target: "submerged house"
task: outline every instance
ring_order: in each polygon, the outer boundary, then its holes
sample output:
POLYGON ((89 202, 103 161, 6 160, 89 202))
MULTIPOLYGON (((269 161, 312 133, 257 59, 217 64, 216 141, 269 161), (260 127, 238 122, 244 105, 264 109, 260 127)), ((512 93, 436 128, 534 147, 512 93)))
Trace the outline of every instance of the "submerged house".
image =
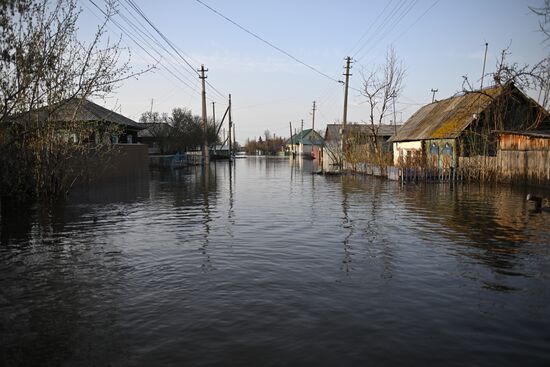
POLYGON ((297 155, 299 156, 317 159, 320 157, 321 150, 323 146, 324 141, 321 135, 316 131, 312 129, 306 129, 294 135, 289 139, 285 143, 285 152, 290 155, 297 155))
POLYGON ((82 161, 88 161, 88 168, 92 171, 89 175, 91 180, 97 180, 140 175, 146 172, 148 168, 148 154, 146 145, 138 144, 138 132, 144 129, 138 123, 129 118, 101 106, 86 99, 78 98, 72 98, 61 102, 9 117, 6 122, 12 124, 14 132, 36 131, 43 127, 49 137, 63 144, 79 146, 83 148, 74 158, 73 165, 80 167, 82 161), (103 148, 117 145, 115 149, 103 149, 103 148), (108 151, 107 155, 100 152, 108 151), (97 148, 103 146, 102 150, 97 148))
POLYGON ((442 169, 458 167, 460 158, 482 156, 497 156, 497 131, 515 130, 524 131, 550 130, 550 121, 548 113, 538 104, 511 83, 505 85, 486 88, 482 90, 462 94, 426 105, 412 115, 390 140, 393 145, 394 161, 395 166, 426 166, 442 169))

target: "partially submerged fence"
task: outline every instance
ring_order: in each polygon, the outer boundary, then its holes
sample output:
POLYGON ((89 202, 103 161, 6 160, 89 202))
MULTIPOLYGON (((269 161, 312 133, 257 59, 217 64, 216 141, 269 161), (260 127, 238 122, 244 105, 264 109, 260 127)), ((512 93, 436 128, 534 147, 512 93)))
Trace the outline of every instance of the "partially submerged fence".
POLYGON ((451 182, 455 181, 498 182, 521 184, 544 187, 550 187, 550 151, 499 151, 496 157, 481 156, 473 157, 459 157, 459 168, 439 168, 419 166, 389 166, 383 167, 365 163, 357 163, 352 171, 365 174, 383 177, 393 180, 403 182, 451 182))

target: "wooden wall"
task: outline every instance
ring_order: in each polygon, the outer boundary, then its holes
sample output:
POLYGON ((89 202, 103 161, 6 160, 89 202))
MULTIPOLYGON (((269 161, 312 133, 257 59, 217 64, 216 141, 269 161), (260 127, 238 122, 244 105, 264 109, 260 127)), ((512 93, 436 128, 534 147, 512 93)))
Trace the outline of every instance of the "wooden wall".
POLYGON ((516 183, 522 183, 539 186, 550 187, 550 138, 531 136, 516 134, 502 134, 499 138, 499 149, 497 152, 497 162, 499 169, 499 177, 502 181, 516 183))

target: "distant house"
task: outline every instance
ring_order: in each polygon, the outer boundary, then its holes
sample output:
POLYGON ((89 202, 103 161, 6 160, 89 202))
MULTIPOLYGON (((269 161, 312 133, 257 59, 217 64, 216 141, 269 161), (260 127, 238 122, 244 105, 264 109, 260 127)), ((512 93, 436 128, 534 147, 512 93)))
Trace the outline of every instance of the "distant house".
POLYGON ((321 149, 323 145, 323 139, 319 133, 312 129, 306 129, 294 135, 289 139, 285 143, 285 152, 288 154, 292 154, 310 158, 319 159, 321 149))
POLYGON ((397 132, 390 140, 393 145, 394 165, 425 165, 440 168, 456 168, 459 164, 459 157, 496 156, 497 146, 497 136, 494 130, 550 130, 550 120, 546 111, 532 99, 528 97, 511 83, 504 86, 490 87, 479 91, 462 94, 443 100, 431 103, 419 109, 397 132))

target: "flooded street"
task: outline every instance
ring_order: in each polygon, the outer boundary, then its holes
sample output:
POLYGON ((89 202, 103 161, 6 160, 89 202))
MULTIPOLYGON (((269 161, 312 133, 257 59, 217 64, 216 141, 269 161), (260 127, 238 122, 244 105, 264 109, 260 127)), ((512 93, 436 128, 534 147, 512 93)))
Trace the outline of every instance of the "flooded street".
POLYGON ((290 163, 288 159, 252 158, 237 160, 231 172, 227 162, 213 163, 207 173, 198 168, 152 173, 150 180, 99 186, 90 191, 76 190, 66 202, 49 209, 2 207, 0 231, 0 366, 197 366, 216 365, 409 366, 413 365, 546 366, 550 365, 550 212, 535 213, 525 199, 527 190, 470 185, 406 185, 373 177, 312 175, 313 161, 290 163))

